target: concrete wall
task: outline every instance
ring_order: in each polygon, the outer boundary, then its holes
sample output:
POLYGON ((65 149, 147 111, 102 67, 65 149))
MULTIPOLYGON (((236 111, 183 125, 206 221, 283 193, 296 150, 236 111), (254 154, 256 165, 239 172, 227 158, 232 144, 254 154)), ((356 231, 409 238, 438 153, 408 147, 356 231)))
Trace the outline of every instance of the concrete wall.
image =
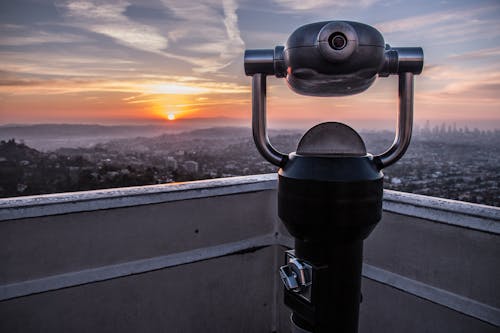
POLYGON ((274 253, 271 246, 251 253, 237 254, 156 271, 82 285, 19 298, 0 303, 0 332, 6 332, 195 332, 271 332, 273 328, 273 279, 271 275, 274 253))
POLYGON ((378 332, 381 326, 387 332, 498 332, 500 297, 500 269, 498 264, 500 256, 500 236, 495 234, 392 213, 385 212, 382 221, 365 244, 364 256, 365 268, 365 275, 375 279, 364 278, 363 283, 364 301, 361 308, 361 317, 360 324, 361 332, 378 332), (400 283, 390 283, 391 278, 395 280, 400 283))
MULTIPOLYGON (((282 304, 282 288, 276 272, 283 259, 283 250, 293 242, 276 218, 276 180, 273 174, 190 183, 0 200, 0 332, 289 332, 289 311, 282 304)), ((500 209, 448 201, 387 191, 383 220, 366 242, 360 332, 496 332, 500 322, 499 299, 500 209)))
POLYGON ((234 242, 271 233, 274 227, 273 191, 265 191, 154 204, 66 214, 5 221, 0 222, 0 260, 7 269, 0 271, 0 283, 4 284, 85 269, 106 266, 124 262, 165 255, 234 242))
POLYGON ((499 331, 498 326, 486 323, 482 321, 428 300, 420 298, 408 293, 380 283, 364 278, 362 288, 364 299, 361 306, 360 321, 360 333, 379 332, 397 333, 406 332, 416 332, 436 333, 440 332, 467 333, 494 333, 499 331))

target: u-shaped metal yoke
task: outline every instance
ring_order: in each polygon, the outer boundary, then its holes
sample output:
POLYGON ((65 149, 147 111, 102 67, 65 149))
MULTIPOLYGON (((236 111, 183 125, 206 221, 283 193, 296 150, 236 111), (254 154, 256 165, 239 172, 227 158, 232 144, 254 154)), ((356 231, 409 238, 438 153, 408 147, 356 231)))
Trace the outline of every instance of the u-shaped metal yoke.
MULTIPOLYGON (((403 156, 407 149, 411 140, 413 121, 413 90, 414 74, 419 74, 423 66, 423 53, 421 48, 395 48, 388 52, 395 52, 394 56, 397 60, 391 62, 397 64, 394 69, 389 68, 389 72, 380 76, 385 76, 398 73, 399 79, 398 89, 399 93, 399 106, 395 138, 390 148, 383 153, 373 157, 379 169, 382 169, 393 164, 403 156)), ((257 148, 261 155, 268 161, 276 166, 283 167, 286 163, 288 159, 288 155, 278 151, 270 142, 267 131, 266 109, 267 73, 256 73, 252 75, 252 128, 254 141, 257 148)))

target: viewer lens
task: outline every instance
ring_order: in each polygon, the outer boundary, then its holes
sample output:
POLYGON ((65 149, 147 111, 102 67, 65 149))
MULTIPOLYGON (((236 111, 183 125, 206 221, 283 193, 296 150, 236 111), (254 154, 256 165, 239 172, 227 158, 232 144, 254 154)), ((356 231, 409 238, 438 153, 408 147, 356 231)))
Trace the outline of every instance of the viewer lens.
POLYGON ((337 32, 332 34, 329 39, 329 43, 332 48, 336 50, 340 50, 344 48, 347 44, 347 42, 346 37, 342 34, 337 32))

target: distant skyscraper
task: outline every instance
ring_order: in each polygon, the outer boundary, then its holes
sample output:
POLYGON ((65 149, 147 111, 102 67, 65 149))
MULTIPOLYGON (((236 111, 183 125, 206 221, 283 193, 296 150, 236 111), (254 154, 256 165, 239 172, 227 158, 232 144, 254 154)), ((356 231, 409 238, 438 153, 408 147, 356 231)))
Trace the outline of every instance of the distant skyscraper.
POLYGON ((184 164, 184 166, 187 172, 192 173, 197 173, 198 171, 198 163, 194 161, 186 161, 184 164))
POLYGON ((168 156, 166 160, 166 166, 169 170, 173 170, 173 171, 177 170, 178 166, 177 160, 174 157, 168 156))
POLYGON ((425 129, 426 132, 430 132, 431 128, 430 125, 430 121, 428 120, 426 120, 425 129))
POLYGON ((444 135, 446 132, 446 124, 443 122, 441 125, 439 133, 442 135, 444 135))

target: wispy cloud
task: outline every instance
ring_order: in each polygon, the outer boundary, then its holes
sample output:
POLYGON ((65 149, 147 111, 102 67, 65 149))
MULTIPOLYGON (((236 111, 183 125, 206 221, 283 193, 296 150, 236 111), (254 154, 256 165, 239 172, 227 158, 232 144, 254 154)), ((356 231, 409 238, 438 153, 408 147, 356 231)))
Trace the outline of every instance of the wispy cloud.
POLYGON ((69 0, 58 4, 58 7, 66 19, 68 24, 113 38, 119 44, 139 50, 151 52, 189 63, 195 73, 216 73, 227 66, 243 53, 244 45, 238 26, 237 5, 236 0, 209 0, 193 2, 191 1, 161 0, 166 12, 174 18, 166 21, 160 32, 157 27, 130 19, 126 14, 126 10, 132 3, 124 0, 112 1, 84 0, 69 0))
POLYGON ((287 40, 289 36, 289 32, 275 32, 271 31, 264 33, 261 31, 244 31, 243 35, 246 41, 251 41, 251 45, 247 47, 252 48, 252 47, 256 48, 271 47, 274 45, 279 45, 279 44, 283 45, 287 40))
POLYGON ((58 3, 58 7, 66 18, 69 24, 101 34, 105 35, 112 38, 119 43, 132 48, 155 53, 160 53, 168 47, 168 39, 154 27, 136 22, 128 18, 125 14, 125 12, 130 3, 126 1, 69 0, 69 1, 58 3))
POLYGON ((1 56, 2 60, 1 69, 6 72, 18 73, 20 75, 37 77, 42 78, 65 77, 84 77, 103 76, 110 77, 120 75, 139 63, 137 61, 115 57, 108 57, 104 58, 97 55, 92 56, 84 54, 77 54, 80 50, 76 48, 74 53, 62 47, 56 52, 52 50, 35 52, 5 51, 1 52, 1 56))
POLYGON ((46 32, 34 32, 27 36, 5 36, 0 38, 0 45, 5 46, 22 46, 43 44, 54 43, 70 43, 81 42, 89 40, 81 36, 73 34, 57 34, 46 32))
POLYGON ((455 65, 441 65, 430 67, 425 73, 425 79, 432 88, 419 93, 421 99, 429 102, 450 105, 462 104, 477 105, 483 104, 491 106, 500 104, 498 97, 498 91, 500 91, 500 67, 496 65, 485 66, 484 68, 466 68, 455 65))
POLYGON ((13 95, 52 94, 61 94, 91 92, 115 92, 139 94, 141 96, 158 95, 199 95, 222 94, 245 94, 249 92, 249 87, 230 82, 210 81, 188 76, 155 76, 147 75, 139 78, 125 77, 118 77, 111 79, 107 79, 96 77, 49 78, 32 77, 20 76, 16 73, 0 72, 0 86, 2 92, 13 95))
POLYGON ((447 59, 454 60, 466 61, 471 60, 486 59, 499 58, 500 56, 500 47, 493 47, 495 48, 491 48, 476 50, 460 54, 452 54, 447 57, 447 59))
POLYGON ((472 8, 462 8, 454 10, 448 10, 387 21, 376 24, 375 27, 385 34, 397 35, 399 39, 408 39, 409 35, 413 36, 417 36, 435 45, 439 45, 464 42, 477 41, 483 39, 489 39, 500 36, 500 21, 496 18, 488 18, 486 14, 500 10, 500 5, 492 5, 472 8))
POLYGON ((335 1, 329 0, 274 0, 275 2, 288 10, 310 10, 319 9, 341 7, 358 7, 364 8, 372 5, 380 1, 378 0, 339 0, 335 1))
POLYGON ((168 33, 169 38, 175 42, 176 50, 167 52, 170 57, 188 62, 193 65, 194 71, 198 73, 214 73, 226 67, 237 57, 241 56, 244 46, 238 26, 237 5, 235 0, 207 1, 192 2, 188 1, 162 0, 162 2, 181 22, 170 29, 168 33))
POLYGON ((90 40, 84 36, 71 33, 57 33, 49 31, 45 31, 18 25, 4 24, 0 24, 0 45, 5 46, 19 46, 36 45, 52 43, 68 43, 87 42, 90 40))

